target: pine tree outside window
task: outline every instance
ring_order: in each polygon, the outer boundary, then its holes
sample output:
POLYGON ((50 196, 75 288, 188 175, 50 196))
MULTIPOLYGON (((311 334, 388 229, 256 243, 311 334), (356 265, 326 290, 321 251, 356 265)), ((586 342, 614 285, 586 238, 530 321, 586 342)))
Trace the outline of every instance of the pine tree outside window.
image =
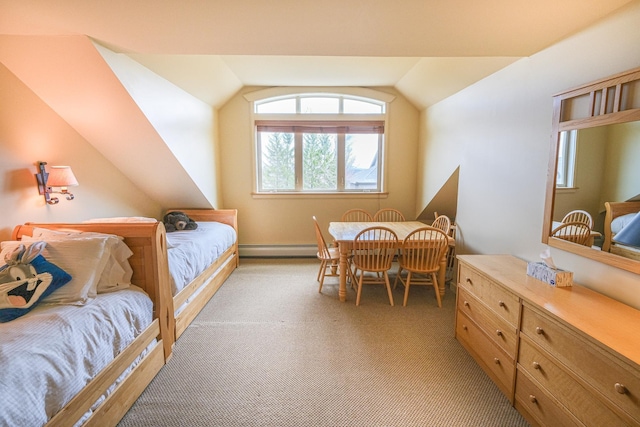
POLYGON ((276 193, 367 193, 383 191, 383 173, 385 114, 386 104, 380 101, 334 95, 315 94, 311 95, 298 95, 262 100, 254 104, 254 122, 256 134, 256 192, 265 194, 276 193))

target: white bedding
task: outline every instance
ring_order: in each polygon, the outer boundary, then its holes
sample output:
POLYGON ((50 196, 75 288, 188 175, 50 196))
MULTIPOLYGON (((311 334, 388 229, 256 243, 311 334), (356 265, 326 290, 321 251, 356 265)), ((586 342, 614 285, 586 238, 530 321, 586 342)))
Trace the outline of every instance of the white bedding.
POLYGON ((234 228, 226 224, 215 222, 197 222, 198 228, 194 230, 173 232, 167 233, 168 261, 172 287, 172 291, 174 296, 202 272, 226 250, 235 243, 237 236, 234 228))
POLYGON ((0 426, 42 426, 54 415, 117 355, 152 322, 153 303, 141 289, 132 286, 128 289, 99 295, 84 306, 62 305, 41 305, 25 316, 0 325, 0 414, 0 426))

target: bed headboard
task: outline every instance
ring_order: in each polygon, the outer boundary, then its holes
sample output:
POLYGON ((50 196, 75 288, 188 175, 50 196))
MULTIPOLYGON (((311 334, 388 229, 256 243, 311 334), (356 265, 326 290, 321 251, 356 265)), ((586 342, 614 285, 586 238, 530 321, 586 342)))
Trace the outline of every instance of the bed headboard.
POLYGON ((166 245, 166 232, 162 222, 140 222, 138 223, 28 223, 16 226, 13 231, 12 236, 13 240, 20 240, 23 235, 31 236, 34 227, 45 228, 54 230, 58 229, 94 232, 113 234, 123 237, 126 244, 134 254, 128 259, 133 271, 132 283, 145 290, 153 302, 154 306, 154 317, 159 319, 166 360, 171 354, 175 336, 173 319, 174 313, 173 302, 170 283, 166 245))
POLYGON ((609 252, 611 248, 612 240, 611 224, 614 219, 620 216, 636 212, 640 212, 640 201, 635 201, 631 202, 605 202, 605 211, 604 234, 604 241, 602 249, 604 251, 609 252))

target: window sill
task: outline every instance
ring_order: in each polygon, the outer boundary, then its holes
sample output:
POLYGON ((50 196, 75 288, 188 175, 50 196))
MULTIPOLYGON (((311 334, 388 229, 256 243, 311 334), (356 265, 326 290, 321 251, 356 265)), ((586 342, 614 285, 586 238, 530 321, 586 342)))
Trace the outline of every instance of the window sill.
POLYGON ((356 193, 352 192, 331 192, 327 193, 315 192, 311 193, 303 192, 285 192, 259 193, 253 192, 251 196, 255 199, 284 198, 287 199, 303 198, 320 199, 349 199, 360 198, 383 199, 388 197, 388 192, 360 192, 356 193))
POLYGON ((573 193, 579 190, 578 189, 577 187, 576 187, 556 187, 556 193, 573 193))

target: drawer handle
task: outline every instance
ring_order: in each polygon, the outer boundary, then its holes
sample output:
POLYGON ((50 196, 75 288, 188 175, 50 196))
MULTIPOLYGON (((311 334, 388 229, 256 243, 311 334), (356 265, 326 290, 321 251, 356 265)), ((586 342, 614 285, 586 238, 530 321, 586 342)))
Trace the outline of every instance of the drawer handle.
POLYGON ((539 370, 541 369, 541 367, 539 363, 534 361, 532 364, 534 369, 539 370))
POLYGON ((503 334, 501 330, 496 330, 497 337, 498 336, 502 336, 503 334))
POLYGON ((537 403, 537 400, 535 396, 534 395, 530 395, 529 398, 530 402, 533 403, 537 403))
POLYGON ((617 383, 614 385, 615 391, 621 394, 625 394, 628 392, 627 388, 623 384, 617 383))
POLYGON ((467 331, 468 329, 469 328, 465 325, 462 326, 464 327, 462 327, 464 331, 467 331))
POLYGON ((470 307, 470 303, 469 305, 468 301, 464 301, 464 306, 466 307, 470 307))
POLYGON ((500 360, 498 358, 494 358, 494 363, 498 365, 499 363, 500 365, 500 360))
POLYGON ((502 307, 506 307, 506 303, 505 305, 504 301, 499 301, 499 306, 502 307))
POLYGON ((544 331, 542 327, 536 327, 535 332, 536 330, 536 333, 540 335, 544 334, 544 331))
POLYGON ((466 283, 467 283, 471 285, 473 285, 473 280, 472 282, 471 278, 467 277, 466 279, 466 283))

